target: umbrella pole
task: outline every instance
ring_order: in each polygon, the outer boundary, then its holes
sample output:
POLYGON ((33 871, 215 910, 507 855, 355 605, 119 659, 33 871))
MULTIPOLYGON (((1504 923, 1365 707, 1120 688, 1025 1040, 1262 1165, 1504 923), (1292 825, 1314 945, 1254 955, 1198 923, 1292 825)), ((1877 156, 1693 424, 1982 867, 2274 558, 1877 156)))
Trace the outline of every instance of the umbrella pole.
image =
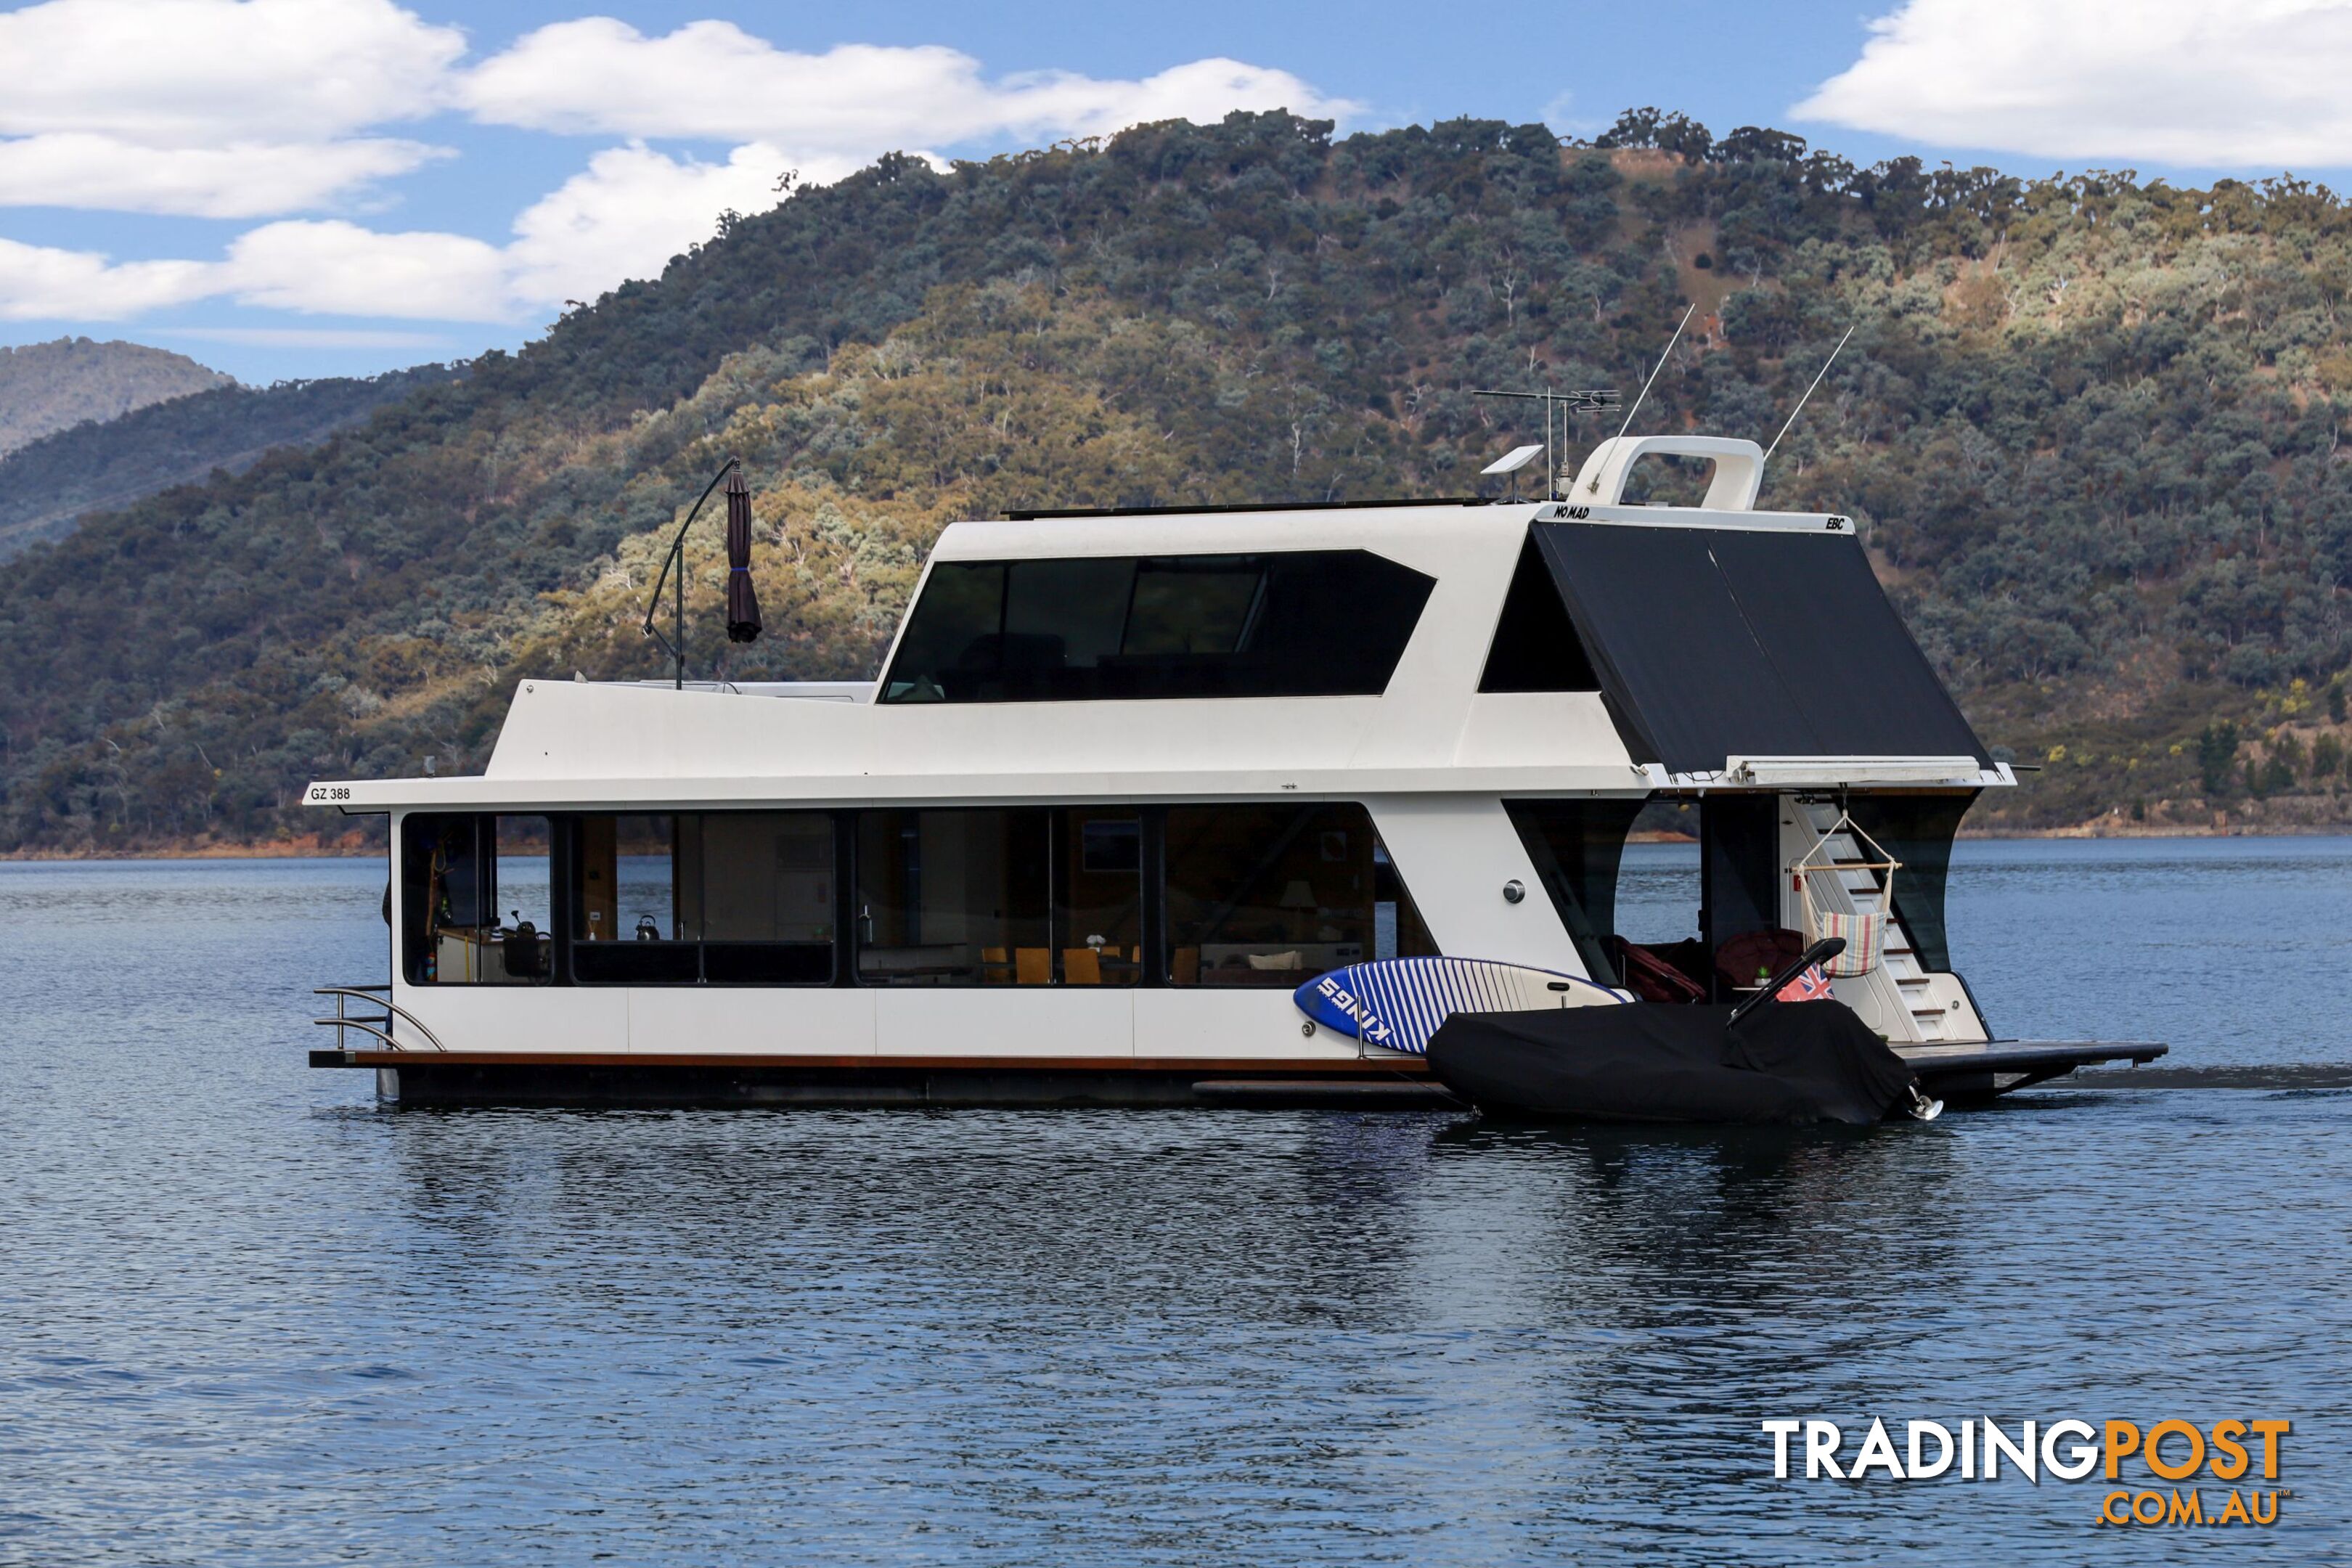
POLYGON ((655 638, 674 658, 676 688, 682 690, 685 662, 683 619, 683 574, 682 552, 687 533, 710 495, 728 474, 740 467, 740 458, 730 456, 712 478, 680 527, 664 558, 662 571, 654 586, 642 627, 643 633, 655 638), (660 595, 666 583, 672 586, 674 602, 674 640, 662 637, 656 624, 660 595), (675 567, 676 580, 670 581, 675 567))

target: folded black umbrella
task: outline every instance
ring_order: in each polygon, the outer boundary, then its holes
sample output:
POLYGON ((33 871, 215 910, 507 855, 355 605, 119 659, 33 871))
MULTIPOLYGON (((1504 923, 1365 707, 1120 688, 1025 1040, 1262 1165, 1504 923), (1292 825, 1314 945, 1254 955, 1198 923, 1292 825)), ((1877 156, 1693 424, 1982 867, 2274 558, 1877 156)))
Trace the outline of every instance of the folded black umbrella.
POLYGON ((1655 1122, 1877 1122, 1892 1107, 1911 1105, 1916 1079, 1907 1065, 1846 1005, 1823 1000, 1762 1006, 1734 1022, 1732 1006, 1635 1004, 1542 1011, 1454 1015, 1435 1032, 1426 1053, 1432 1070, 1454 1092, 1490 1113, 1548 1120, 1655 1122))
POLYGON ((752 516, 748 488, 739 469, 730 474, 726 487, 726 541, 729 568, 726 589, 726 632, 730 642, 751 643, 761 635, 762 625, 754 585, 750 573, 752 516))

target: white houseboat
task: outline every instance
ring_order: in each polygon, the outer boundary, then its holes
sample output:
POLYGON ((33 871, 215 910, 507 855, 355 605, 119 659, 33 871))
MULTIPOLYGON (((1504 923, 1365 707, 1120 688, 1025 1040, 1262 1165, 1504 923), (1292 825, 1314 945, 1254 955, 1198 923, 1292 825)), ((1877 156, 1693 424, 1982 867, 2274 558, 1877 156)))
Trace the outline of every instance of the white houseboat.
POLYGON ((1523 1005, 1729 997, 1784 933, 1861 933, 1832 987, 1942 1094, 1985 1095, 2104 1059, 2146 1060, 2163 1047, 2001 1042, 1947 956, 1943 887, 1956 828, 1978 795, 2015 782, 1973 731, 1885 597, 1847 517, 1755 510, 1764 454, 1748 441, 1647 436, 1602 442, 1561 500, 1023 514, 945 530, 876 682, 698 687, 525 679, 482 775, 315 783, 312 804, 390 816, 390 984, 335 988, 339 1043, 313 1065, 377 1068, 379 1091, 400 1101, 1443 1102, 1421 1057, 1306 1008, 1319 974, 1433 954, 1559 977, 1523 1005), (1637 813, 1652 801, 1689 802, 1701 846, 1692 936, 1670 947, 1625 942, 1615 920, 1621 858, 1637 813), (1659 453, 1713 462, 1701 506, 1623 504, 1632 466, 1659 453))

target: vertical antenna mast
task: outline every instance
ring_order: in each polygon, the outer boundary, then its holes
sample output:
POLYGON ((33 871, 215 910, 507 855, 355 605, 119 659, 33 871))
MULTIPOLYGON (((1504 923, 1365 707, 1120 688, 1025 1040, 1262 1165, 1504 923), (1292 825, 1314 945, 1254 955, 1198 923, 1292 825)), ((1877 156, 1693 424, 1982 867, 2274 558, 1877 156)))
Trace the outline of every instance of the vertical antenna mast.
POLYGON ((1858 324, 1851 324, 1816 376, 1801 397, 1789 417, 1763 455, 1769 459, 1777 446, 1793 426, 1806 403, 1825 376, 1858 324))
POLYGON ((1696 308, 1695 300, 1686 309, 1685 316, 1678 323, 1664 350, 1627 414, 1619 434, 1621 437, 1625 434, 1657 375, 1661 372, 1679 337, 1696 308))

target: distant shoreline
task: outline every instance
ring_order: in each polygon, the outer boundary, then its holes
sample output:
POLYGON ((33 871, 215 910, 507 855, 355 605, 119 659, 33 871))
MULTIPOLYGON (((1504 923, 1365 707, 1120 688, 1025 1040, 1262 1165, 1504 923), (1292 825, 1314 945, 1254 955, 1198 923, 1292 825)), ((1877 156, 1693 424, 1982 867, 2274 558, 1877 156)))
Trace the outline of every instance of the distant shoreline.
POLYGON ((276 842, 257 845, 209 845, 198 847, 161 847, 132 849, 41 849, 0 853, 0 862, 19 863, 80 861, 185 861, 315 858, 375 858, 383 855, 383 846, 362 847, 276 842))

